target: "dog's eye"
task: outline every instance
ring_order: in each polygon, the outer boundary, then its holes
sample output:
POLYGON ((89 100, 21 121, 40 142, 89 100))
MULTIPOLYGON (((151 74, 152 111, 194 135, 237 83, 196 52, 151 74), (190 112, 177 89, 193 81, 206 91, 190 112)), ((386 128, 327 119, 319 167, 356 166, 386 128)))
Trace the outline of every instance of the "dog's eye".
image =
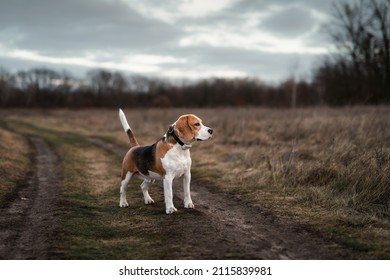
POLYGON ((200 126, 200 123, 196 123, 193 125, 197 126, 200 126))

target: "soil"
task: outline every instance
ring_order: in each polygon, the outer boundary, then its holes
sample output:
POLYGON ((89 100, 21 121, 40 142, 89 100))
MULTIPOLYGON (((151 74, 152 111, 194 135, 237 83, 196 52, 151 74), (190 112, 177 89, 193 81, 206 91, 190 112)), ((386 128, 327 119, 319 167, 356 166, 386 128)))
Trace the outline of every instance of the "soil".
POLYGON ((31 137, 30 140, 34 153, 32 160, 35 165, 35 169, 31 172, 26 174, 27 178, 25 182, 19 185, 14 194, 10 196, 7 202, 2 205, 0 215, 0 259, 47 259, 50 254, 50 249, 53 238, 52 234, 56 228, 57 220, 57 216, 56 203, 60 189, 61 176, 59 158, 42 138, 31 137))
MULTIPOLYGON (((351 257, 350 251, 330 241, 324 239, 300 225, 285 217, 277 217, 268 209, 252 206, 232 194, 222 193, 210 184, 198 181, 192 177, 191 192, 196 210, 179 208, 179 212, 172 215, 166 215, 161 219, 160 232, 167 237, 167 242, 175 244, 180 242, 181 246, 169 254, 170 259, 224 259, 228 258, 237 259, 343 259, 351 257), (179 213, 184 211, 184 215, 179 213)), ((123 158, 127 150, 101 139, 90 138, 91 142, 123 158)), ((177 207, 182 200, 183 194, 179 179, 174 184, 174 202, 177 207)), ((150 191, 152 196, 154 191, 152 186, 150 191)))

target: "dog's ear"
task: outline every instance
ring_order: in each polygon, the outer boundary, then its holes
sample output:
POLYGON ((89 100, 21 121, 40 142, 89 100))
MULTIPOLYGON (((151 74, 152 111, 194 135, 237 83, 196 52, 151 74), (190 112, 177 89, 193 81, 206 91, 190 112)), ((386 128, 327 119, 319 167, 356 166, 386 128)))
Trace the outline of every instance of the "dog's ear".
POLYGON ((192 129, 189 123, 189 116, 187 115, 183 115, 176 121, 175 126, 175 132, 179 137, 185 141, 189 142, 193 140, 195 136, 195 134, 192 129))

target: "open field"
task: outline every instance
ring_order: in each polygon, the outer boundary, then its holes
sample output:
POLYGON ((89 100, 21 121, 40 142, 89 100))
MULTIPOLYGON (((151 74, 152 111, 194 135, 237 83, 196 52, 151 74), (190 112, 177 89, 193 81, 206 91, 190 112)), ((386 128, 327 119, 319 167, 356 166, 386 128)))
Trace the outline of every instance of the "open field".
POLYGON ((181 199, 181 186, 177 184, 174 193, 179 212, 173 215, 165 215, 162 190, 158 182, 149 191, 157 204, 144 206, 138 180, 132 182, 128 192, 129 209, 118 208, 121 158, 128 147, 127 138, 119 122, 116 110, 52 110, 48 111, 0 110, 0 199, 1 207, 0 258, 125 259, 281 259, 390 259, 390 107, 358 107, 336 109, 322 108, 287 110, 276 110, 257 108, 124 110, 140 144, 152 143, 162 136, 168 127, 180 114, 192 112, 202 118, 205 124, 215 130, 213 140, 195 144, 191 151, 193 160, 192 187, 195 210, 183 209, 181 199), (43 236, 35 249, 25 248, 33 236, 43 236), (48 181, 57 191, 48 193, 48 181), (15 253, 12 244, 19 244, 19 253, 15 253), (31 226, 32 221, 46 229, 31 226), (47 224, 47 220, 55 221, 54 225, 47 224))

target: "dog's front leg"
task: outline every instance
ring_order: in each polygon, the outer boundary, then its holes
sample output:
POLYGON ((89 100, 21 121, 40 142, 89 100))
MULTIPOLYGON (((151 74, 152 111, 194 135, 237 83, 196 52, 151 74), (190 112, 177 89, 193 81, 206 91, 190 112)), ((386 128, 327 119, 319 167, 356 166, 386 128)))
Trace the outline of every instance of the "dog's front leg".
POLYGON ((189 170, 184 174, 183 178, 183 182, 184 198, 184 207, 192 209, 195 208, 191 198, 190 189, 191 174, 189 170))
POLYGON ((164 193, 166 212, 167 214, 171 214, 177 211, 177 210, 174 206, 173 201, 173 197, 172 186, 173 178, 170 176, 166 175, 163 181, 164 187, 164 193))

